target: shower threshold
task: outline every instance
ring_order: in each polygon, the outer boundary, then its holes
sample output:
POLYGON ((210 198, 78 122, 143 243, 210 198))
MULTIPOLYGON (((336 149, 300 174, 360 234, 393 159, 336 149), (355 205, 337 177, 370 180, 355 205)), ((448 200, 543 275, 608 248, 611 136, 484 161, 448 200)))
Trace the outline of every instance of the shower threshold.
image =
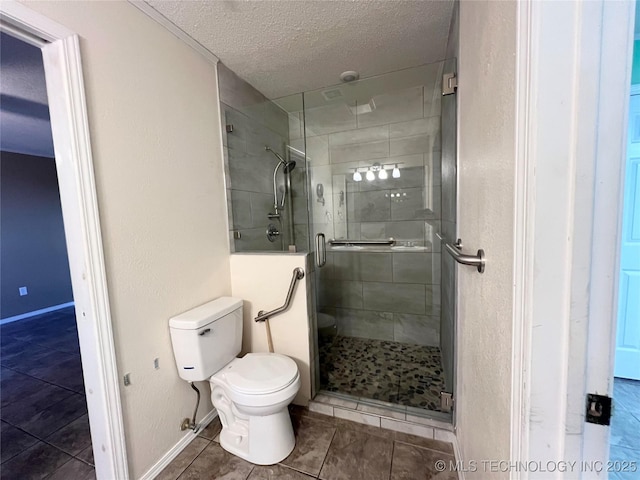
POLYGON ((455 441, 454 428, 451 422, 450 414, 401 405, 329 391, 320 391, 309 404, 309 410, 317 413, 360 423, 365 425, 452 443, 455 441))

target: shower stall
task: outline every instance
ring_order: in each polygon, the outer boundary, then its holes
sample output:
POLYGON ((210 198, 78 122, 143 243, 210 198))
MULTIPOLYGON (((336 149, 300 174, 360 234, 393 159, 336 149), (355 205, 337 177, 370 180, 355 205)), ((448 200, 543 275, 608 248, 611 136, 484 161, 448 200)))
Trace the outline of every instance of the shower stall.
MULTIPOLYGON (((455 270, 452 258, 441 254, 441 238, 455 240, 455 150, 456 116, 455 95, 443 95, 442 76, 456 71, 454 59, 315 90, 246 107, 250 114, 272 115, 261 124, 240 109, 224 105, 231 236, 234 251, 308 251, 313 257, 314 272, 310 272, 315 291, 314 355, 315 392, 422 416, 449 420, 454 383, 455 293, 455 270), (279 230, 275 242, 268 239, 269 224, 279 230)), ((221 95, 224 103, 224 83, 221 79, 221 95)))

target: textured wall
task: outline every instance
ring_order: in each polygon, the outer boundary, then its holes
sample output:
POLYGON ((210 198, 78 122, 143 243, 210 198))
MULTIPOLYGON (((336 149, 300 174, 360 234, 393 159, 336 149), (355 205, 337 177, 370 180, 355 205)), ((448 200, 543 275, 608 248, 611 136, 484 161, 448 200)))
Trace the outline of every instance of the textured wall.
MULTIPOLYGON (((458 356, 456 416, 459 442, 464 460, 508 459, 510 451, 510 397, 512 325, 513 241, 514 218, 515 94, 516 4, 488 1, 460 3, 460 36, 458 108, 458 230, 467 250, 485 249, 488 264, 485 273, 480 276, 474 268, 458 266, 458 356)), ((486 473, 480 471, 474 475, 467 472, 467 478, 486 478, 486 473)), ((496 474, 492 478, 508 478, 509 474, 496 474)))
POLYGON ((1 248, 0 271, 1 298, 0 315, 5 318, 73 301, 67 254, 55 163, 54 159, 4 152, 0 152, 0 242, 1 248), (29 295, 19 296, 18 288, 27 285, 29 295))
POLYGON ((231 255, 231 275, 233 296, 244 299, 243 353, 250 352, 268 352, 268 344, 264 323, 257 323, 253 320, 260 310, 268 311, 280 307, 284 302, 291 281, 293 269, 299 267, 306 271, 305 278, 297 282, 290 307, 287 311, 270 319, 270 325, 275 352, 286 355, 294 359, 297 363, 301 379, 301 388, 293 402, 306 406, 311 396, 312 375, 312 352, 315 330, 312 326, 312 312, 308 311, 311 305, 308 301, 311 278, 307 261, 308 254, 247 253, 231 255))
MULTIPOLYGON (((184 436, 179 427, 181 419, 192 414, 195 396, 189 385, 177 376, 167 321, 172 316, 231 292, 226 225, 218 91, 216 68, 174 36, 127 2, 25 2, 28 6, 79 33, 85 83, 111 311, 119 373, 131 373, 131 386, 121 388, 125 429, 131 477, 137 479, 184 436), (157 356, 160 370, 154 370, 153 361, 157 356)), ((199 419, 212 408, 208 395, 203 395, 199 419)), ((202 392, 210 387, 203 383, 202 392)))

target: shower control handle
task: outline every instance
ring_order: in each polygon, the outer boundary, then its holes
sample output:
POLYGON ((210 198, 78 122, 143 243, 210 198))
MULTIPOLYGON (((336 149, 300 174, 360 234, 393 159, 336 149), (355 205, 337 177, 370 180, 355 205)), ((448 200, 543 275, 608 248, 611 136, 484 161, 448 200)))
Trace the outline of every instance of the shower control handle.
POLYGON ((326 263, 326 250, 325 235, 322 233, 318 233, 316 236, 316 264, 319 268, 323 267, 326 263))

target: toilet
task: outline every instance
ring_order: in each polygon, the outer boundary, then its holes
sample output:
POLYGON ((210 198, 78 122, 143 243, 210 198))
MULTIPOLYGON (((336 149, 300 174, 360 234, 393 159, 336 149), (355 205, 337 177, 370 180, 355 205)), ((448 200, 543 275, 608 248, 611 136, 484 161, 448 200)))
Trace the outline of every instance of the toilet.
POLYGON ((209 380, 212 402, 217 410, 223 427, 220 436, 220 444, 225 450, 254 464, 267 465, 278 463, 289 455, 296 444, 288 407, 300 388, 300 377, 296 363, 289 357, 274 353, 249 353, 240 359, 236 357, 241 352, 243 320, 242 300, 230 297, 222 297, 170 319, 170 329, 175 359, 180 377, 190 382, 209 380))

